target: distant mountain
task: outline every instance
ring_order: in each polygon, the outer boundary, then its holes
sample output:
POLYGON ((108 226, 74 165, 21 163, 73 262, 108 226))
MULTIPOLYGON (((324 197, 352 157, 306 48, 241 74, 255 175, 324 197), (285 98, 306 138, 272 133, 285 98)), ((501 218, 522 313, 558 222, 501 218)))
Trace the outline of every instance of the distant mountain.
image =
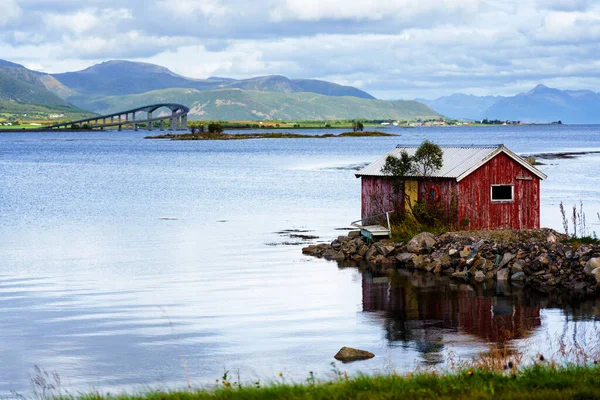
POLYGON ((26 104, 32 104, 50 106, 68 106, 67 102, 55 94, 49 91, 41 80, 39 73, 30 70, 21 65, 1 60, 0 61, 0 100, 26 104))
POLYGON ((432 100, 417 98, 415 100, 423 103, 445 116, 451 118, 471 119, 476 120, 482 119, 485 111, 503 97, 499 96, 477 96, 457 93, 449 96, 445 96, 432 100))
POLYGON ((56 74, 52 76, 63 85, 71 89, 75 94, 70 94, 69 99, 76 104, 80 104, 92 97, 138 94, 161 89, 180 88, 188 88, 203 91, 230 88, 285 93, 312 92, 332 96, 351 96, 373 99, 371 95, 358 89, 323 81, 302 79, 292 80, 282 76, 266 76, 240 80, 213 77, 206 79, 193 79, 184 77, 174 73, 168 69, 157 65, 145 63, 114 60, 95 65, 81 71, 56 74))
POLYGON ((200 91, 193 89, 182 89, 178 88, 155 91, 135 95, 106 97, 87 104, 88 108, 98 113, 103 114, 159 102, 179 102, 190 107, 190 119, 215 120, 254 120, 271 119, 316 120, 351 119, 357 118, 378 119, 399 119, 438 118, 439 114, 424 104, 413 101, 390 101, 367 99, 349 96, 343 97, 326 96, 310 92, 292 93, 269 92, 234 89, 224 89, 209 91, 200 91))
POLYGON ((501 99, 483 112, 487 118, 506 120, 519 120, 523 122, 540 123, 546 123, 560 120, 564 123, 577 124, 600 123, 600 94, 590 91, 575 91, 554 89, 543 85, 539 85, 528 92, 501 99))
POLYGON ((492 119, 519 121, 527 123, 548 123, 560 120, 564 123, 580 124, 593 123, 600 123, 600 94, 585 90, 575 91, 550 88, 544 85, 539 85, 528 92, 509 97, 497 96, 478 96, 459 94, 441 97, 435 100, 417 99, 447 117, 480 120, 485 118, 492 119))

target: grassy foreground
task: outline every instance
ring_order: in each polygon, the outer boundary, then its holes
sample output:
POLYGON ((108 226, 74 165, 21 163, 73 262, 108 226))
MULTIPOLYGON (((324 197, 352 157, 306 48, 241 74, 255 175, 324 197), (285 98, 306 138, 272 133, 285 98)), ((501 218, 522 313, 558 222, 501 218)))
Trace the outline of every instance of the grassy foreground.
POLYGON ((192 400, 211 399, 486 399, 490 398, 513 399, 600 399, 600 367, 590 367, 574 366, 560 368, 549 365, 538 364, 509 374, 476 370, 465 370, 451 374, 419 373, 405 376, 391 375, 370 377, 362 376, 330 382, 315 382, 309 378, 305 384, 283 384, 273 383, 265 387, 226 387, 210 390, 167 392, 151 392, 139 395, 105 395, 94 394, 80 395, 78 399, 92 400, 108 399, 131 400, 144 399, 153 400, 188 399, 192 400))

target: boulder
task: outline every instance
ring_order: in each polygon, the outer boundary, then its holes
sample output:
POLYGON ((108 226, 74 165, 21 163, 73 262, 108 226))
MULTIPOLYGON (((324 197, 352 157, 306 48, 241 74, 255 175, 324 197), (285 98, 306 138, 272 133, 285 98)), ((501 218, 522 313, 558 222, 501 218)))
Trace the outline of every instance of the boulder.
POLYGON ((511 281, 516 281, 514 282, 521 281, 525 280, 525 274, 522 272, 516 272, 518 273, 514 273, 511 277, 511 281))
POLYGON ((514 274, 518 272, 522 272, 525 266, 525 263, 521 260, 517 260, 513 265, 511 268, 511 272, 514 274))
POLYGON ((376 244, 377 251, 384 256, 388 256, 389 254, 395 250, 395 246, 391 245, 376 244))
POLYGON ((504 282, 508 281, 509 275, 509 269, 507 268, 502 269, 498 270, 496 277, 498 281, 502 281, 504 282))
POLYGON ((360 231, 356 230, 355 231, 351 231, 348 233, 348 237, 355 239, 353 238, 359 238, 360 236, 360 231))
POLYGON ((370 261, 375 258, 375 257, 377 254, 377 250, 375 246, 373 245, 371 245, 363 257, 369 261, 370 261))
POLYGON ((332 249, 329 249, 322 253, 322 256, 327 259, 334 259, 334 258, 337 254, 337 252, 336 251, 332 249))
POLYGON ((418 253, 423 253, 432 248, 437 242, 434 235, 428 232, 422 232, 414 237, 408 242, 407 247, 407 251, 411 253, 420 254, 418 253))
POLYGON ((595 269, 600 267, 600 257, 593 257, 595 258, 590 258, 585 265, 584 269, 584 273, 587 275, 592 276, 593 272, 595 269))
POLYGON ((368 252, 369 248, 368 246, 363 244, 360 248, 358 252, 358 256, 359 255, 362 257, 364 257, 367 252, 368 252))
POLYGON ((477 271, 474 275, 474 279, 478 282, 482 282, 482 281, 486 280, 486 274, 481 271, 477 271))
POLYGON ((459 271, 452 273, 451 277, 452 276, 454 278, 466 278, 467 271, 459 271))
POLYGON ((334 257, 335 260, 338 261, 344 261, 346 257, 342 251, 339 251, 334 257))
POLYGON ((592 271, 592 274, 596 280, 598 286, 600 286, 600 266, 592 271))
POLYGON ((498 266, 498 268, 502 269, 505 266, 515 257, 515 255, 511 253, 508 252, 504 254, 503 257, 498 266))
POLYGON ((448 256, 453 256, 457 254, 458 252, 458 250, 454 249, 450 249, 448 253, 450 255, 448 256))
POLYGON ((343 362, 348 362, 352 361, 369 359, 375 356, 373 353, 363 350, 343 346, 334 357, 336 359, 343 362))
POLYGON ((415 255, 411 253, 401 253, 396 256, 396 259, 401 263, 406 263, 410 261, 412 261, 413 257, 415 257, 415 255))

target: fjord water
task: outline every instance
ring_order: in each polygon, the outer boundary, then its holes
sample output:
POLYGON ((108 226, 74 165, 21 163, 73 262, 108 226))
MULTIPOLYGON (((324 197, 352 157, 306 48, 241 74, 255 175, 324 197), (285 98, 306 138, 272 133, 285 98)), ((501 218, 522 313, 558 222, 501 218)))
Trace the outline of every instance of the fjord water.
MULTIPOLYGON (((0 135, 0 355, 0 394, 29 391, 35 365, 60 375, 62 386, 69 390, 137 390, 186 387, 186 369, 194 387, 213 383, 227 370, 247 381, 284 379, 302 381, 312 370, 319 378, 327 378, 336 350, 345 345, 367 349, 377 354, 372 360, 337 366, 348 372, 405 371, 421 365, 442 365, 453 357, 469 358, 510 334, 509 344, 532 357, 538 352, 550 353, 557 336, 585 347, 593 343, 600 305, 595 299, 580 301, 537 295, 514 288, 501 293, 481 287, 434 281, 428 275, 402 274, 392 279, 371 276, 330 262, 301 255, 301 233, 320 237, 307 242, 331 241, 360 216, 360 181, 354 177, 354 168, 374 160, 399 143, 416 144, 427 138, 441 144, 479 144, 504 143, 519 154, 574 151, 600 151, 600 126, 541 126, 535 127, 387 128, 402 136, 334 139, 269 139, 238 141, 183 141, 143 140, 145 132, 41 133, 18 132, 0 135)), ((558 205, 562 200, 568 208, 582 200, 590 228, 600 232, 596 212, 600 211, 600 154, 586 154, 573 159, 543 160, 548 180, 542 183, 542 225, 562 229, 558 205)), ((337 132, 331 129, 304 133, 337 132)))

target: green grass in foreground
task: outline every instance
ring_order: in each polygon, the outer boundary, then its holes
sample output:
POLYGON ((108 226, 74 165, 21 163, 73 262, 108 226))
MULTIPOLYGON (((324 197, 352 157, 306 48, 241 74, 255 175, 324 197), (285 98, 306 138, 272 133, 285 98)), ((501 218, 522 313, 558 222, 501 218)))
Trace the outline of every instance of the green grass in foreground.
POLYGON ((226 387, 209 390, 166 392, 155 391, 136 395, 100 395, 96 393, 79 395, 77 399, 88 400, 113 399, 126 400, 146 399, 151 400, 163 400, 240 399, 405 399, 479 399, 497 398, 505 400, 512 399, 600 399, 600 368, 575 366, 560 368, 540 364, 512 373, 506 374, 473 370, 465 370, 451 374, 419 373, 405 376, 391 375, 370 377, 362 376, 330 382, 313 382, 309 378, 305 384, 283 384, 273 383, 264 387, 226 387))

